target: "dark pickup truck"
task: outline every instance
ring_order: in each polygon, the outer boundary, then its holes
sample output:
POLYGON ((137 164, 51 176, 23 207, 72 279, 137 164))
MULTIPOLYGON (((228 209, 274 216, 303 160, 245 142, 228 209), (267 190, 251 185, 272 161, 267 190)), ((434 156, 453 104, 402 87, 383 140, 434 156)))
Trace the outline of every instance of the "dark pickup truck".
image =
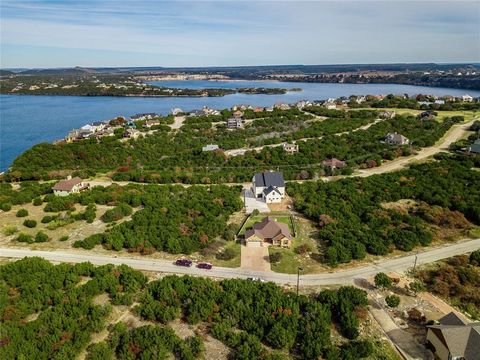
POLYGON ((209 270, 212 269, 213 265, 209 263, 200 263, 196 266, 201 269, 205 269, 209 270))
POLYGON ((187 259, 179 259, 175 261, 175 265, 179 266, 190 267, 192 266, 192 261, 187 259))

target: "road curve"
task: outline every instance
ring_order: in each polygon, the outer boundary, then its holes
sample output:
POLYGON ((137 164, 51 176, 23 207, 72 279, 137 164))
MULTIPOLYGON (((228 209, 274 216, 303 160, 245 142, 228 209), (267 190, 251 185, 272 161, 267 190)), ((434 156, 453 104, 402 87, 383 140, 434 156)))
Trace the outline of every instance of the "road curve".
MULTIPOLYGON (((23 258, 29 256, 37 256, 53 262, 79 263, 88 261, 95 265, 113 264, 118 265, 124 264, 136 269, 141 270, 156 272, 202 276, 217 278, 240 278, 257 277, 280 284, 289 285, 295 285, 297 280, 295 274, 286 274, 262 271, 253 271, 237 268, 215 267, 211 270, 203 270, 195 267, 187 268, 176 266, 171 261, 148 259, 144 257, 131 258, 100 255, 96 255, 90 252, 78 253, 72 253, 61 251, 48 251, 34 250, 27 248, 0 248, 0 257, 9 258, 23 258)), ((355 279, 369 277, 379 272, 404 272, 413 266, 415 259, 415 255, 409 255, 380 261, 376 261, 369 265, 348 270, 317 274, 301 275, 301 282, 302 286, 345 284, 352 284, 355 279)), ((462 241, 452 244, 427 248, 417 254, 417 266, 457 255, 473 251, 480 248, 480 238, 462 241)))

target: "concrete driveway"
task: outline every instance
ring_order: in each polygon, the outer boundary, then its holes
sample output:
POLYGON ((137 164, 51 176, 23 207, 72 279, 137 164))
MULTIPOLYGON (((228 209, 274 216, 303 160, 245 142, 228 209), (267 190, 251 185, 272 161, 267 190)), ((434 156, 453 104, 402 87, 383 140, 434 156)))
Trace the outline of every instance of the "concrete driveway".
POLYGON ((244 189, 244 195, 246 211, 247 214, 251 214, 256 208, 260 213, 266 213, 270 212, 270 210, 268 206, 262 199, 258 199, 254 197, 253 191, 249 187, 248 189, 244 189))
POLYGON ((270 271, 269 254, 268 247, 255 246, 249 247, 242 245, 241 248, 241 268, 246 269, 258 271, 270 271))

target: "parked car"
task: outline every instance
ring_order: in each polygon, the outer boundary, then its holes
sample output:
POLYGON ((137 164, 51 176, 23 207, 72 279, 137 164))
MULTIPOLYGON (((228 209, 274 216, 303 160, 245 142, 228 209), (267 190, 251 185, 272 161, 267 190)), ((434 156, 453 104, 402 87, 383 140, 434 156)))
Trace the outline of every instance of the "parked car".
POLYGON ((190 267, 192 266, 192 261, 187 259, 179 259, 175 261, 175 265, 179 266, 190 267))
POLYGON ((209 263, 200 263, 196 266, 201 269, 205 269, 209 270, 212 269, 213 265, 209 263))
POLYGON ((257 277, 250 277, 248 278, 247 279, 247 280, 259 282, 266 282, 265 280, 257 277))

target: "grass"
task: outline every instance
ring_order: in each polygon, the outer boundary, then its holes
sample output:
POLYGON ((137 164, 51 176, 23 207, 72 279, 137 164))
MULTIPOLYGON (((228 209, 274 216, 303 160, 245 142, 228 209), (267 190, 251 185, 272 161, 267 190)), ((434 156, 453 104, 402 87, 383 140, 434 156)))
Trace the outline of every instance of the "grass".
POLYGON ((477 228, 470 229, 468 235, 473 238, 480 238, 480 227, 475 227, 477 228))
POLYGON ((381 339, 376 340, 370 339, 374 345, 374 350, 372 355, 366 358, 368 360, 376 360, 380 359, 387 360, 401 360, 402 358, 393 348, 390 343, 385 340, 381 339))
POLYGON ((198 257, 197 261, 209 262, 216 266, 235 268, 236 267, 240 267, 241 263, 241 246, 240 241, 228 241, 221 240, 226 244, 223 246, 223 250, 228 249, 233 249, 235 253, 235 257, 230 260, 223 260, 217 259, 215 255, 204 255, 198 254, 199 259, 198 257))

